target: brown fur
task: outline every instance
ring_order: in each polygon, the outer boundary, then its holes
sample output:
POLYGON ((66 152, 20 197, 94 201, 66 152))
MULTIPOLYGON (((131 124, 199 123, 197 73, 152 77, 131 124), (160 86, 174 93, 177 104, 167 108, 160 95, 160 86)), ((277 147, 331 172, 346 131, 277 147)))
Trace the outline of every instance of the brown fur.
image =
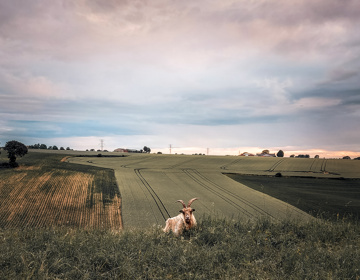
POLYGON ((199 198, 194 198, 189 201, 187 206, 186 207, 185 203, 181 200, 176 201, 182 203, 182 204, 184 208, 180 210, 180 214, 174 217, 168 219, 167 218, 165 227, 163 230, 164 232, 168 232, 171 230, 175 236, 181 235, 184 229, 188 230, 196 226, 196 221, 195 217, 192 213, 196 210, 190 207, 193 201, 197 200, 199 198))

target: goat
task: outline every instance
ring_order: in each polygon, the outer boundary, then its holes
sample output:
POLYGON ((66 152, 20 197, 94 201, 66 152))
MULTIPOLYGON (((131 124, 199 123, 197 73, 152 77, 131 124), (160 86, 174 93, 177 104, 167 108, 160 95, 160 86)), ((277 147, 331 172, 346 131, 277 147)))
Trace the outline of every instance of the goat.
POLYGON ((175 202, 179 202, 183 205, 183 209, 179 210, 180 214, 174 217, 166 219, 166 223, 165 227, 163 230, 164 232, 168 232, 171 230, 175 236, 179 235, 183 232, 184 228, 187 230, 196 226, 196 220, 194 214, 193 216, 192 212, 196 211, 190 207, 193 202, 194 201, 198 199, 199 198, 194 198, 190 200, 189 201, 187 207, 186 206, 183 200, 178 200, 175 202))

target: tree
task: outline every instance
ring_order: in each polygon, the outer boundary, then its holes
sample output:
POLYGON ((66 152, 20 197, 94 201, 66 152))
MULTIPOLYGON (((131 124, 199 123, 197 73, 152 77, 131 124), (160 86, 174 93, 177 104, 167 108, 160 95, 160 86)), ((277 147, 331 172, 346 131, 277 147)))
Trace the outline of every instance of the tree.
POLYGON ((39 149, 40 148, 40 144, 33 144, 35 145, 30 145, 29 148, 32 149, 39 149))
POLYGON ((144 145, 143 151, 146 153, 150 153, 151 151, 151 149, 149 147, 145 146, 144 145))
POLYGON ((8 141, 3 149, 7 151, 9 160, 9 165, 12 167, 17 167, 18 165, 16 162, 16 158, 17 156, 21 157, 28 153, 28 149, 23 143, 13 140, 12 141, 8 141))
POLYGON ((268 150, 264 150, 263 149, 262 154, 269 154, 271 152, 268 150))
POLYGON ((284 157, 284 152, 281 150, 279 150, 277 154, 277 157, 284 157))

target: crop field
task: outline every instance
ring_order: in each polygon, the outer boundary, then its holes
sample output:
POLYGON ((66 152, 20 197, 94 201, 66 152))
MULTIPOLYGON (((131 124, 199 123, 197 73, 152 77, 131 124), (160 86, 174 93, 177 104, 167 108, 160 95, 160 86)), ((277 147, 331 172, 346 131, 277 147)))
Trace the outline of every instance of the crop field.
MULTIPOLYGON (((199 217, 209 214, 219 218, 240 219, 245 221, 265 217, 275 220, 293 219, 298 220, 309 220, 313 217, 307 213, 309 209, 301 210, 297 207, 250 187, 238 180, 233 180, 223 174, 228 173, 259 175, 267 175, 268 180, 275 179, 270 177, 279 172, 284 176, 301 176, 317 178, 351 178, 355 179, 360 177, 360 161, 353 161, 322 159, 266 158, 202 156, 134 154, 123 158, 94 158, 90 159, 74 157, 69 159, 69 162, 85 164, 114 169, 122 198, 122 215, 124 227, 147 227, 153 225, 163 225, 167 218, 178 214, 181 205, 174 202, 179 199, 187 200, 194 197, 201 198, 192 205, 196 210, 195 215, 199 217)), ((359 196, 359 188, 355 188, 354 195, 359 196)), ((355 199, 352 206, 356 206, 359 202, 355 199)))
MULTIPOLYGON (((163 226, 167 218, 177 215, 182 205, 175 202, 180 199, 186 201, 194 197, 200 198, 192 204, 198 219, 209 214, 214 217, 246 221, 267 218, 275 221, 294 220, 308 221, 314 219, 309 213, 318 206, 319 201, 331 202, 331 207, 322 209, 334 211, 333 207, 338 207, 340 213, 359 212, 360 206, 359 195, 360 161, 346 160, 280 158, 259 158, 224 156, 199 156, 132 154, 122 157, 111 157, 117 153, 109 153, 109 157, 88 153, 86 157, 77 157, 78 152, 48 152, 31 151, 23 158, 17 159, 21 166, 16 169, 0 169, 0 227, 34 227, 67 226, 85 228, 107 228, 117 230, 123 228, 144 228, 155 225, 163 226), (275 182, 291 178, 292 189, 275 182), (309 183, 304 183, 295 176, 309 177, 309 183), (349 180, 334 180, 351 178, 351 188, 345 183, 349 180), (250 176, 253 180, 242 181, 244 175, 250 176), (236 174, 242 178, 230 178, 227 174, 236 174), (284 175, 280 178, 274 178, 275 173, 284 175), (332 185, 323 184, 331 179, 332 185), (343 194, 339 189, 344 188, 343 194)), ((3 152, 1 162, 6 160, 3 152)))
MULTIPOLYGON (((64 156, 59 154, 31 153, 23 158, 19 159, 20 167, 15 169, 0 169, 0 228, 15 228, 66 226, 77 228, 101 228, 120 229, 122 224, 120 211, 121 203, 119 191, 112 170, 100 168, 69 164, 61 160, 64 156)), ((5 161, 4 155, 0 160, 5 161)))

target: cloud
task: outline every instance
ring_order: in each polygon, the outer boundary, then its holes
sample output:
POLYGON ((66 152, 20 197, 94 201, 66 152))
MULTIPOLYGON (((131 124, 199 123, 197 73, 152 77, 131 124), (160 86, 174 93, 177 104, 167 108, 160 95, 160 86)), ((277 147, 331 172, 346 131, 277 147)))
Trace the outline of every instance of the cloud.
POLYGON ((294 103, 294 107, 296 108, 313 109, 319 109, 325 107, 330 107, 338 105, 341 103, 341 100, 337 99, 324 98, 312 97, 305 97, 307 98, 302 98, 294 103))
POLYGON ((326 78, 318 83, 320 85, 324 85, 337 83, 342 82, 351 82, 351 80, 355 80, 355 78, 357 82, 359 79, 360 74, 360 70, 350 69, 349 69, 342 67, 337 67, 339 68, 335 68, 330 71, 326 73, 326 78))
POLYGON ((360 140, 357 132, 348 132, 359 122, 359 47, 360 37, 357 27, 360 20, 360 9, 355 0, 282 1, 207 1, 116 1, 82 0, 78 1, 56 0, 49 3, 42 0, 26 1, 18 0, 0 2, 0 116, 2 120, 1 138, 18 136, 33 140, 37 137, 49 139, 67 139, 79 143, 73 136, 84 138, 105 137, 109 143, 118 139, 140 144, 143 138, 160 147, 179 140, 181 146, 194 146, 207 141, 209 146, 226 148, 241 145, 295 145, 311 148, 318 142, 328 147, 346 142, 349 147, 360 140), (335 135, 334 131, 340 131, 351 140, 335 135), (342 122, 347 123, 339 129, 342 122))
POLYGON ((43 76, 33 76, 29 73, 12 73, 3 69, 0 74, 0 78, 2 91, 9 95, 15 95, 19 98, 29 96, 36 99, 39 98, 50 98, 54 97, 57 98, 61 97, 63 90, 60 85, 55 83, 48 78, 43 76))
POLYGON ((60 122, 38 121, 27 121, 24 120, 20 121, 10 121, 9 124, 12 129, 13 137, 18 136, 22 137, 26 135, 26 137, 37 138, 73 137, 85 137, 91 135, 91 136, 100 137, 106 135, 136 135, 136 128, 132 129, 122 127, 121 124, 102 122, 98 120, 89 120, 81 122, 60 122))
POLYGON ((276 78, 264 78, 266 79, 254 81, 257 86, 262 89, 269 90, 271 94, 272 99, 275 99, 276 102, 287 103, 288 99, 288 88, 291 88, 293 84, 291 80, 289 78, 283 81, 280 81, 276 78))

